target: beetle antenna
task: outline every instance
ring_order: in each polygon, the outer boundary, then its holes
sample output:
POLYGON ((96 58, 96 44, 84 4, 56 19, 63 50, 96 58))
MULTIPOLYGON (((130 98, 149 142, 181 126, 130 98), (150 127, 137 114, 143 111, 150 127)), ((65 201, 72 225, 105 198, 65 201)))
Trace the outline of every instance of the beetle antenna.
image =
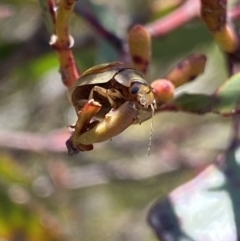
POLYGON ((153 130, 153 119, 155 112, 155 108, 153 104, 151 104, 152 115, 151 117, 150 132, 149 143, 148 148, 148 152, 147 156, 150 156, 152 142, 153 130))

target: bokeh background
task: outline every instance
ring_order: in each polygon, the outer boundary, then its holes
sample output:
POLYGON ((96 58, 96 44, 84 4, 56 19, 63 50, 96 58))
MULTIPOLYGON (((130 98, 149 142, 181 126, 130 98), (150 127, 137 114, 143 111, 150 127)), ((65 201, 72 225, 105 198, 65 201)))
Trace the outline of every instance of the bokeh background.
MULTIPOLYGON (((130 127, 120 135, 107 142, 96 144, 94 150, 69 157, 65 147, 65 142, 69 135, 67 125, 76 122, 76 116, 58 71, 59 65, 56 53, 48 46, 50 35, 44 23, 39 2, 32 0, 0 0, 0 7, 0 135, 0 240, 20 241, 25 240, 78 240, 91 241, 95 240, 114 241, 156 241, 157 239, 146 221, 148 210, 155 201, 164 197, 173 190, 194 177, 228 147, 232 134, 231 118, 221 117, 215 114, 197 115, 182 113, 159 113, 154 116, 151 154, 147 157, 151 120, 141 124, 130 127)), ((206 27, 198 17, 183 26, 163 36, 153 38, 152 57, 148 78, 150 82, 165 75, 174 65, 192 53, 205 53, 208 59, 205 72, 193 82, 178 89, 177 93, 184 91, 198 93, 211 93, 227 79, 226 62, 225 56, 214 42, 206 27)), ((144 24, 165 16, 176 10, 182 1, 146 0, 116 1, 94 0, 79 0, 77 5, 90 8, 103 26, 122 39, 126 39, 128 29, 135 23, 144 24)), ((84 70, 94 65, 121 59, 119 51, 110 43, 96 32, 94 28, 79 15, 74 14, 71 23, 71 32, 75 40, 73 50, 79 69, 84 70)), ((229 8, 240 1, 229 1, 229 8)))

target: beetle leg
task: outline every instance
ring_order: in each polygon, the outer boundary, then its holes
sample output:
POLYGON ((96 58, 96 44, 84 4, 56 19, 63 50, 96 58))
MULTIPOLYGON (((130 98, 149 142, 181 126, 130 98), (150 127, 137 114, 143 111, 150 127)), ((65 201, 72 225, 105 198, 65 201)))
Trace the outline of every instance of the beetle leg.
POLYGON ((91 91, 89 97, 89 99, 95 99, 93 98, 94 92, 94 91, 103 96, 107 98, 111 106, 115 109, 117 106, 114 100, 115 99, 119 99, 123 98, 122 94, 117 90, 112 88, 113 89, 106 89, 102 87, 98 86, 94 86, 91 91))
POLYGON ((135 122, 139 113, 138 109, 136 108, 134 103, 127 101, 118 108, 114 110, 114 109, 109 112, 102 121, 101 121, 97 123, 91 128, 78 136, 76 136, 75 141, 76 145, 82 144, 83 145, 89 145, 94 143, 99 142, 105 141, 110 139, 117 135, 123 131, 128 127, 135 122))

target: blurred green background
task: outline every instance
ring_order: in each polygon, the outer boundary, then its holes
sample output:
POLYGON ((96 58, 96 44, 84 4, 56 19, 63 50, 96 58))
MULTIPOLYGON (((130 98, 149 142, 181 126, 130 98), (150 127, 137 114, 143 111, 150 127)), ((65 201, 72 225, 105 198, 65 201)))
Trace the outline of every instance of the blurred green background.
MULTIPOLYGON (((197 175, 201 167, 212 162, 218 154, 225 150, 232 136, 231 119, 209 114, 202 116, 183 113, 163 113, 155 115, 153 123, 154 128, 151 154, 147 158, 147 153, 150 131, 150 121, 130 127, 120 135, 109 141, 95 145, 95 149, 90 152, 85 152, 69 158, 65 149, 65 141, 68 135, 67 125, 76 122, 76 115, 69 101, 66 90, 61 81, 57 55, 48 45, 50 34, 45 27, 38 1, 30 0, 0 0, 0 79, 1 83, 0 120, 0 240, 20 241, 25 240, 78 240, 91 241, 95 240, 114 241, 152 241, 157 240, 146 222, 146 217, 150 206, 156 199, 164 197, 175 188, 197 175)), ((211 93, 227 79, 225 58, 200 19, 196 19, 165 36, 153 39, 153 47, 152 60, 148 77, 150 82, 165 75, 176 63, 192 53, 205 53, 208 59, 205 73, 191 83, 178 90, 199 93, 211 93)), ((78 0, 78 3, 91 8, 104 26, 122 39, 126 39, 128 29, 134 23, 148 23, 175 10, 174 3, 180 2, 172 0, 174 6, 164 6, 164 0, 151 1, 147 0, 118 1, 92 0, 91 2, 78 0)), ((73 15, 70 28, 75 41, 73 51, 80 69, 84 70, 94 65, 120 59, 118 51, 104 39, 84 20, 79 16, 73 15)), ((229 1, 231 5, 240 1, 229 1)))

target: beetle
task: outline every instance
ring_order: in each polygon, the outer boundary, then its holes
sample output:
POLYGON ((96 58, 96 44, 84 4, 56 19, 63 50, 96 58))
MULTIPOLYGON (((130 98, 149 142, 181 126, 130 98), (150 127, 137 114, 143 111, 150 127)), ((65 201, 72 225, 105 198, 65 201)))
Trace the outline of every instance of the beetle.
POLYGON ((113 62, 95 66, 85 71, 70 90, 71 100, 78 116, 78 120, 75 126, 72 126, 74 130, 72 135, 66 144, 70 155, 76 153, 80 150, 83 151, 91 150, 93 143, 99 142, 110 139, 125 130, 129 125, 139 123, 153 116, 156 105, 154 94, 151 87, 145 79, 144 75, 136 69, 132 68, 121 62, 113 62))
POLYGON ((71 100, 75 108, 76 112, 80 111, 90 98, 99 102, 102 106, 101 110, 96 114, 95 118, 99 120, 104 119, 106 114, 112 109, 117 109, 124 103, 127 101, 133 102, 140 113, 137 117, 137 122, 140 122, 146 119, 156 107, 156 101, 151 87, 145 79, 142 73, 135 69, 128 66, 121 62, 114 62, 110 63, 98 65, 91 68, 84 72, 73 87, 70 93, 71 95, 71 100))

